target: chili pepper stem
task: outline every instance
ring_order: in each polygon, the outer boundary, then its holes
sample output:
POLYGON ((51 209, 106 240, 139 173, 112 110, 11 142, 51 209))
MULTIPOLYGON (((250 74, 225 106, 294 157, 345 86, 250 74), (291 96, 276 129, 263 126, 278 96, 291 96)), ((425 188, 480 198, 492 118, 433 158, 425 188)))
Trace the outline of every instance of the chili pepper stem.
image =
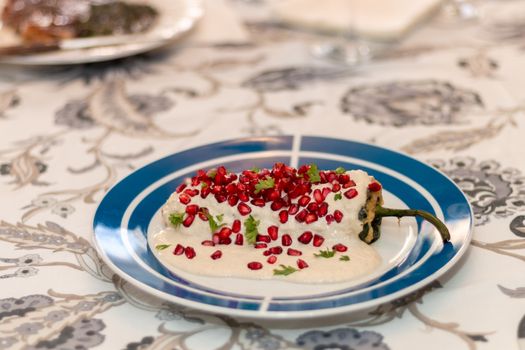
POLYGON ((432 224, 439 232, 442 238, 445 243, 450 240, 450 234, 448 229, 444 223, 435 216, 428 212, 422 210, 410 209, 399 209, 385 208, 378 205, 375 212, 376 217, 395 217, 399 218, 403 217, 408 216, 416 217, 417 216, 421 217, 432 224))

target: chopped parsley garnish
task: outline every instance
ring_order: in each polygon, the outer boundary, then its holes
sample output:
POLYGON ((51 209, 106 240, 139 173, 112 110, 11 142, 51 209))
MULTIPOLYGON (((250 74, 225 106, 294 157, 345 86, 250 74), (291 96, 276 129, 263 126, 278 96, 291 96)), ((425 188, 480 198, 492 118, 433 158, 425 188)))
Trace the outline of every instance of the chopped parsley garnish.
POLYGON ((256 194, 265 189, 269 189, 274 187, 275 185, 275 181, 273 178, 269 177, 267 177, 267 178, 259 180, 259 182, 255 185, 255 189, 254 193, 256 194))
POLYGON ((222 222, 224 217, 224 214, 218 214, 220 215, 216 215, 216 218, 218 222, 222 222))
POLYGON ((261 169, 257 167, 253 167, 249 170, 255 173, 259 173, 261 169))
POLYGON ((334 201, 340 200, 342 199, 342 195, 341 192, 337 192, 339 193, 336 193, 334 197, 334 201))
POLYGON ((208 185, 206 182, 202 181, 201 184, 201 189, 204 189, 209 186, 208 185))
POLYGON ((246 228, 245 235, 246 239, 250 244, 254 244, 256 243, 256 239, 258 232, 258 225, 260 224, 260 220, 255 220, 255 219, 251 214, 244 222, 245 230, 246 228))
POLYGON ((339 260, 344 261, 350 261, 350 257, 348 255, 344 255, 340 257, 339 260))
POLYGON ((321 180, 318 168, 316 164, 310 164, 310 166, 306 173, 308 175, 310 182, 314 183, 316 182, 320 182, 321 180))
POLYGON ((204 213, 208 219, 209 226, 212 233, 214 233, 221 227, 226 225, 225 223, 219 224, 216 222, 221 222, 223 218, 224 214, 220 214, 215 217, 215 218, 210 214, 208 212, 204 212, 204 213))
POLYGON ((286 276, 291 274, 299 270, 291 266, 287 266, 280 264, 281 269, 274 269, 273 272, 274 275, 282 275, 286 276))
POLYGON ((174 227, 177 228, 181 225, 184 219, 184 213, 180 213, 176 212, 171 214, 170 213, 169 220, 174 227))
POLYGON ((339 175, 344 174, 346 171, 346 169, 342 167, 339 167, 335 169, 335 173, 339 175))
POLYGON ((212 178, 213 179, 214 179, 217 173, 217 170, 216 169, 212 169, 207 172, 208 177, 212 178))
POLYGON ((335 250, 329 250, 328 247, 325 251, 321 250, 320 249, 319 254, 314 254, 314 256, 319 257, 327 258, 331 258, 334 257, 335 253, 335 250))
POLYGON ((156 245, 155 249, 160 250, 158 251, 166 249, 172 245, 168 244, 158 244, 160 245, 156 245))

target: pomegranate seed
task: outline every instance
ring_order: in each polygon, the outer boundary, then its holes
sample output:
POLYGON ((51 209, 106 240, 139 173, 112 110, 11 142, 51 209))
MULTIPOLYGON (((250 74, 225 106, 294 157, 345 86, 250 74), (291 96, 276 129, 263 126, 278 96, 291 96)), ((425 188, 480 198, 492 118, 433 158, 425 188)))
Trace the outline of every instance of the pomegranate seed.
POLYGON ((242 202, 247 202, 249 201, 249 197, 247 193, 245 192, 239 192, 238 195, 239 200, 242 202))
POLYGON ((237 245, 243 245, 243 235, 240 233, 239 232, 236 236, 235 243, 237 245))
POLYGON ((195 189, 188 189, 184 190, 184 193, 187 194, 192 197, 197 196, 195 195, 199 194, 199 190, 195 189))
POLYGON ((344 245, 339 243, 339 244, 334 245, 332 248, 337 251, 340 252, 346 252, 348 248, 344 245))
POLYGON ((320 206, 316 203, 309 203, 307 207, 308 211, 312 212, 314 212, 312 213, 317 212, 317 211, 319 207, 320 206))
POLYGON ((222 203, 226 201, 227 199, 227 197, 225 195, 221 194, 216 194, 215 197, 218 203, 222 203))
POLYGON ((350 181, 344 184, 343 187, 345 189, 356 186, 356 183, 352 180, 350 180, 350 181))
POLYGON ((340 191, 341 187, 341 185, 337 183, 335 183, 334 185, 333 183, 332 192, 335 192, 333 193, 340 191))
POLYGON ((325 172, 319 172, 320 179, 323 184, 327 182, 328 180, 327 181, 327 176, 325 172))
POLYGON ((208 217, 207 217, 206 213, 202 212, 204 211, 199 211, 198 215, 201 220, 204 221, 208 221, 208 217))
POLYGON ((232 233, 232 230, 230 228, 226 227, 222 227, 220 231, 219 232, 219 237, 222 239, 228 238, 232 233))
POLYGON ((179 193, 180 193, 188 186, 184 183, 180 185, 176 188, 176 192, 179 193))
POLYGON ((332 214, 328 214, 325 218, 326 221, 329 226, 334 220, 335 220, 333 215, 332 214))
POLYGON ((230 237, 222 238, 219 237, 219 244, 223 245, 227 245, 231 244, 232 241, 230 237))
POLYGON ((277 200, 280 196, 279 191, 278 191, 274 189, 269 192, 267 196, 268 201, 273 201, 277 200))
POLYGON ((299 241, 304 244, 309 244, 313 237, 313 235, 311 231, 305 231, 298 237, 298 241, 299 241))
POLYGON ((347 174, 341 174, 338 179, 341 184, 345 184, 349 182, 350 180, 350 176, 347 174))
POLYGON ((258 270, 262 268, 264 266, 259 262, 251 262, 247 264, 247 267, 252 270, 258 270))
POLYGON ((215 246, 215 243, 211 240, 205 240, 201 242, 201 245, 206 246, 215 246))
POLYGON ((358 191, 354 188, 352 188, 345 192, 344 193, 345 197, 348 197, 346 198, 351 199, 357 196, 358 195, 358 191))
POLYGON ((305 219, 305 223, 310 224, 318 220, 318 216, 314 213, 310 213, 306 215, 305 219))
POLYGON ((185 210, 186 213, 191 215, 195 215, 197 214, 199 210, 199 206, 195 204, 190 204, 192 205, 188 205, 185 210))
POLYGON ((232 232, 236 233, 240 232, 241 227, 241 223, 240 220, 237 219, 233 221, 232 228, 232 232))
POLYGON ((302 254, 302 252, 298 250, 292 248, 288 248, 287 253, 288 255, 293 256, 301 256, 302 254))
POLYGON ((189 246, 184 249, 185 256, 189 259, 193 259, 196 255, 195 250, 191 247, 189 246))
POLYGON ((219 250, 217 250, 213 253, 212 253, 210 257, 214 260, 218 259, 222 257, 222 252, 219 250))
POLYGON ((343 213, 341 211, 337 210, 335 210, 333 215, 336 222, 339 223, 341 222, 343 217, 343 213))
POLYGON ((295 217, 296 221, 301 222, 303 222, 308 214, 307 210, 305 209, 304 209, 298 213, 295 217))
POLYGON ((190 215, 188 214, 183 221, 183 226, 188 227, 192 224, 195 218, 195 215, 190 215))
POLYGON ((304 174, 308 171, 308 167, 307 165, 303 165, 299 167, 297 171, 298 174, 304 174))
POLYGON ((250 207, 246 204, 241 202, 241 203, 238 204, 237 208, 239 212, 242 216, 248 215, 252 211, 250 207))
POLYGON ((179 255, 183 254, 185 250, 184 246, 180 245, 182 244, 176 244, 178 245, 174 248, 173 253, 175 255, 179 255))
POLYGON ((307 205, 310 201, 312 199, 308 196, 307 195, 303 195, 303 196, 299 198, 298 203, 298 205, 303 207, 307 205))
POLYGON ((324 239, 321 235, 315 234, 313 237, 313 246, 318 247, 319 247, 323 244, 324 240, 324 239))
POLYGON ((238 196, 234 195, 232 195, 228 197, 228 204, 233 207, 234 206, 238 203, 239 199, 238 196))
POLYGON ((290 206, 288 210, 288 214, 291 215, 295 215, 299 210, 299 206, 295 204, 294 204, 290 205, 290 206))
POLYGON ((251 205, 252 204, 259 207, 264 207, 266 202, 265 201, 264 199, 260 198, 256 198, 251 201, 251 205))
POLYGON ((319 206, 317 213, 319 217, 322 217, 326 215, 328 211, 328 203, 324 202, 319 206))
POLYGON ((270 250, 265 250, 263 253, 264 256, 268 256, 272 254, 271 253, 270 250))
POLYGON ((373 192, 377 192, 381 190, 382 187, 381 186, 378 182, 373 182, 368 185, 368 189, 373 192))
POLYGON ((190 203, 191 199, 191 198, 188 194, 184 193, 181 193, 179 196, 179 200, 182 204, 186 204, 190 203))
POLYGON ((272 256, 268 257, 267 261, 269 264, 273 264, 277 261, 277 257, 275 256, 272 256))
POLYGON ((278 201, 274 201, 271 205, 271 209, 274 211, 280 210, 284 205, 283 201, 277 200, 278 201))
POLYGON ((337 179, 337 174, 334 173, 336 172, 329 172, 329 175, 328 173, 327 178, 328 182, 332 183, 333 181, 337 179))
POLYGON ((285 223, 288 221, 288 211, 284 210, 282 210, 279 214, 279 221, 284 224, 285 223))
POLYGON ((254 246, 255 249, 260 249, 267 248, 267 244, 265 243, 256 243, 254 246))
POLYGON ((238 183, 237 185, 237 189, 239 192, 243 192, 247 190, 245 189, 247 189, 245 184, 241 183, 238 183))
POLYGON ((278 255, 282 253, 283 251, 282 247, 278 246, 274 247, 271 247, 269 250, 270 253, 273 254, 278 255))
POLYGON ((231 195, 236 193, 237 191, 237 186, 235 184, 231 183, 226 186, 226 192, 231 195))
POLYGON ((212 240, 214 244, 219 244, 220 242, 220 238, 218 234, 219 233, 214 233, 212 236, 212 240))
POLYGON ((278 227, 273 225, 271 226, 269 226, 267 230, 268 234, 269 237, 273 240, 277 240, 278 236, 278 227))
POLYGON ((297 260, 297 267, 298 265, 299 269, 303 269, 308 267, 309 266, 304 260, 300 259, 297 260))
POLYGON ((281 239, 283 247, 284 246, 290 246, 292 243, 292 239, 290 235, 288 234, 284 234, 281 239))
POLYGON ((321 203, 324 201, 324 197, 321 191, 322 190, 316 189, 313 194, 314 198, 315 201, 320 204, 321 203))
POLYGON ((256 241, 258 242, 262 242, 269 243, 271 242, 271 239, 269 235, 264 235, 258 234, 256 237, 256 241))
POLYGON ((332 192, 330 188, 329 187, 325 187, 324 189, 323 187, 322 194, 325 199, 331 192, 332 192))
POLYGON ((209 186, 207 187, 206 187, 201 190, 201 195, 200 193, 201 198, 205 199, 211 192, 211 190, 209 186))

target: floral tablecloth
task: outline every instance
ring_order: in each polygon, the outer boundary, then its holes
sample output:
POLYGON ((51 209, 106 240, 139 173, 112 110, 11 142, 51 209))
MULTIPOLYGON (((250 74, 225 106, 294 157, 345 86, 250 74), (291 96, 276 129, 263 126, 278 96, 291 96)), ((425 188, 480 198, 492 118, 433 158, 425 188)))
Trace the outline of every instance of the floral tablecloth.
POLYGON ((0 68, 0 349, 395 349, 525 349, 525 80, 524 1, 478 2, 488 15, 468 22, 433 20, 356 70, 314 59, 307 49, 321 38, 312 33, 289 29, 258 14, 263 2, 234 2, 245 15, 252 41, 244 45, 174 48, 114 62, 47 69, 0 68), (251 135, 285 134, 291 131, 363 141, 406 152, 444 171, 466 192, 475 213, 474 239, 465 257, 451 272, 416 293, 358 315, 289 322, 243 320, 186 309, 148 296, 121 279, 105 266, 93 248, 91 222, 97 204, 112 185, 138 167, 174 152, 215 141, 251 135))

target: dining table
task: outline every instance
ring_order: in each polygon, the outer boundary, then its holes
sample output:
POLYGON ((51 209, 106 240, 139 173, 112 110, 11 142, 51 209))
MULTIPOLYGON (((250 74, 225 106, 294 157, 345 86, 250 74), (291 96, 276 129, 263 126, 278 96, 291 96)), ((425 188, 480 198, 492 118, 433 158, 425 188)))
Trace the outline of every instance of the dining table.
MULTIPOLYGON (((0 349, 257 349, 266 350, 289 349, 393 350, 424 349, 525 349, 525 98, 525 1, 472 1, 479 13, 469 19, 442 16, 438 9, 396 40, 370 41, 372 56, 356 64, 345 64, 311 54, 313 45, 342 40, 341 36, 281 22, 268 8, 268 1, 223 0, 237 26, 219 25, 208 31, 214 40, 185 38, 165 47, 136 55, 102 62, 32 66, 0 63, 0 349), (450 178, 464 194, 472 210, 473 228, 463 256, 447 272, 396 298, 355 312, 341 312, 314 317, 267 319, 204 310, 173 302, 143 290, 106 264, 94 240, 93 217, 104 196, 120 181, 150 163, 190 149, 229 140, 264 140, 287 135, 304 135, 357 142, 399 152, 433 168, 450 178)), ((203 15, 213 19, 213 7, 203 15)))

